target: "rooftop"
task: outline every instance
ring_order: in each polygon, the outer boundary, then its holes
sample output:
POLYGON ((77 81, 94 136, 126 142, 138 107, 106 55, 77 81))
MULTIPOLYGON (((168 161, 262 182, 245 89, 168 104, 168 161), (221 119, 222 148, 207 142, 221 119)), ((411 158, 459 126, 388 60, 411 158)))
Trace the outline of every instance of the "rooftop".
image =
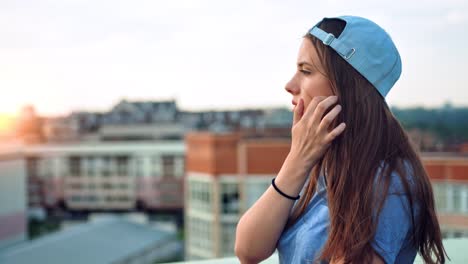
POLYGON ((137 253, 145 250, 160 246, 162 254, 170 250, 166 246, 175 240, 175 235, 171 233, 128 221, 120 218, 108 217, 97 219, 89 223, 81 224, 44 237, 0 250, 0 263, 13 263, 18 264, 41 263, 57 264, 67 263, 71 264, 86 263, 114 263, 125 259, 132 256, 137 253))

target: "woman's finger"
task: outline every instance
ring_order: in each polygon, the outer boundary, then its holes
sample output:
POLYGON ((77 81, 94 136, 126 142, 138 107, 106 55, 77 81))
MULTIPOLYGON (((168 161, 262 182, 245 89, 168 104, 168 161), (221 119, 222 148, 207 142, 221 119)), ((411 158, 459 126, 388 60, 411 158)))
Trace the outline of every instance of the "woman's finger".
POLYGON ((346 126, 347 125, 343 122, 335 128, 329 133, 326 135, 325 140, 326 144, 330 143, 345 130, 346 126))
POLYGON ((317 127, 318 127, 323 117, 326 110, 330 108, 330 106, 331 106, 337 102, 338 98, 337 96, 330 96, 320 102, 315 109, 315 111, 313 113, 311 120, 312 126, 317 127))
POLYGON ((302 117, 304 112, 304 106, 303 99, 301 98, 296 106, 295 105, 293 116, 293 126, 299 122, 299 121, 302 117))
POLYGON ((341 111, 342 108, 341 105, 337 105, 323 117, 322 120, 319 125, 318 129, 327 132, 330 125, 333 121, 338 115, 341 111))
POLYGON ((310 102, 307 108, 308 109, 305 109, 303 116, 306 119, 311 119, 316 108, 319 103, 327 98, 327 96, 315 96, 310 102))

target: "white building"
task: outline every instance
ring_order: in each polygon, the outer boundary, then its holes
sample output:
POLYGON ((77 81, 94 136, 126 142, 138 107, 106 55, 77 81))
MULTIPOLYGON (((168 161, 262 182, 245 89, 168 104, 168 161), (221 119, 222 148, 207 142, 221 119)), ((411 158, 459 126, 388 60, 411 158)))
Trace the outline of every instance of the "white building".
POLYGON ((26 209, 27 211, 26 190, 26 168, 24 159, 18 153, 12 152, 0 153, 0 248, 4 248, 25 240, 27 237, 26 229, 27 221, 26 209))
POLYGON ((30 184, 30 205, 50 207, 62 206, 74 210, 127 210, 134 209, 137 205, 149 209, 183 209, 183 191, 184 159, 185 147, 183 141, 149 141, 127 142, 90 142, 71 144, 53 144, 29 146, 22 148, 21 153, 26 158, 28 177, 30 184))

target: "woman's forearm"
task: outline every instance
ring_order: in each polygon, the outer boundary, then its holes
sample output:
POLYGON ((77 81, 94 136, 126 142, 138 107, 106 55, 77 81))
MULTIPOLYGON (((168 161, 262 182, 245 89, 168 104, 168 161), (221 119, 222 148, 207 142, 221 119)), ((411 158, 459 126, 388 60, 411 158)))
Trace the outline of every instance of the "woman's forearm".
MULTIPOLYGON (((257 263, 269 257, 275 250, 277 242, 281 234, 288 219, 291 210, 294 204, 294 200, 289 199, 279 194, 271 185, 264 193, 243 215, 239 221, 236 229, 235 252, 242 263, 257 263)), ((297 196, 301 191, 308 176, 309 168, 300 160, 293 155, 289 154, 285 160, 275 180, 277 187, 285 193, 291 196, 297 196)))

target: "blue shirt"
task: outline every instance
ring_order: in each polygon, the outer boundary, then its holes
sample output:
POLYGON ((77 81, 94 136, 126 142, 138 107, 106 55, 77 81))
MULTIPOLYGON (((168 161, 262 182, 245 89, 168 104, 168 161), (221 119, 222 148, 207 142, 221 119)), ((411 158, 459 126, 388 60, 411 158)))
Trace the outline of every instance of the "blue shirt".
MULTIPOLYGON (((277 248, 280 264, 292 264, 313 263, 314 259, 319 256, 320 252, 324 245, 328 236, 329 218, 329 213, 326 192, 326 184, 322 173, 317 182, 317 190, 303 214, 289 229, 283 231, 277 244, 277 248)), ((409 202, 402 188, 401 180, 397 174, 393 172, 390 188, 383 207, 378 219, 376 234, 373 241, 371 243, 374 251, 382 257, 386 264, 395 263, 413 263, 417 252, 417 249, 409 243, 409 237, 412 231, 411 217, 409 209, 409 202)))

